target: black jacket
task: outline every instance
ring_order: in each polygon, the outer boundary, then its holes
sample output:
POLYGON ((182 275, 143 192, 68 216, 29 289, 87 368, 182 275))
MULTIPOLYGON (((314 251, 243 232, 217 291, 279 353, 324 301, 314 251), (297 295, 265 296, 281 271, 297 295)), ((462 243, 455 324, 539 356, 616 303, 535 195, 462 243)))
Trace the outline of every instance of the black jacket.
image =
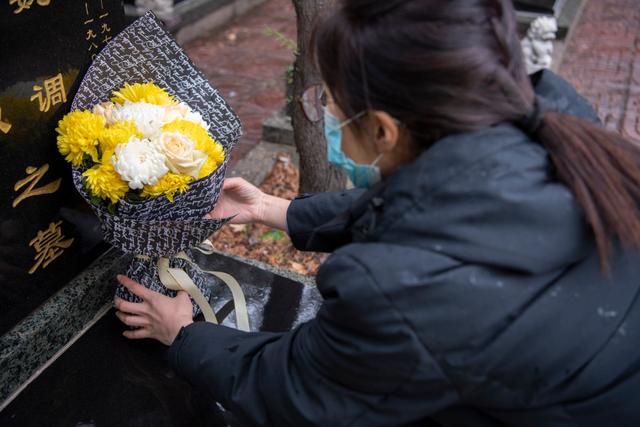
MULTIPOLYGON (((393 426, 417 422, 448 426, 640 426, 640 255, 619 249, 611 260, 611 279, 601 274, 594 238, 572 193, 555 179, 547 152, 516 127, 506 124, 477 132, 445 138, 371 191, 322 194, 295 200, 288 211, 288 228, 296 246, 301 249, 335 251, 319 271, 316 283, 325 300, 316 319, 286 334, 247 333, 203 323, 188 326, 171 348, 172 365, 180 374, 250 424, 264 426, 393 426)), ((535 90, 565 112, 596 120, 594 112, 565 81, 546 71, 538 79, 535 90)))

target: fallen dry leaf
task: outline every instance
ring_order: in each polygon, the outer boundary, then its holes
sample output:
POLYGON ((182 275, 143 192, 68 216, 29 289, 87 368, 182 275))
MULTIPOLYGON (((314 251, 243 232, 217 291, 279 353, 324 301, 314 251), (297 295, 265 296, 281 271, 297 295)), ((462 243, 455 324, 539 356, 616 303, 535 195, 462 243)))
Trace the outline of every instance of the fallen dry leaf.
MULTIPOLYGON (((215 248, 221 251, 239 256, 256 260, 301 274, 312 276, 316 274, 318 268, 326 258, 326 254, 299 251, 294 248, 288 236, 283 232, 282 236, 277 232, 263 225, 230 225, 221 229, 210 238, 215 248)), ((278 153, 275 166, 260 186, 261 190, 269 194, 288 199, 292 199, 298 195, 299 172, 287 154, 278 153)))

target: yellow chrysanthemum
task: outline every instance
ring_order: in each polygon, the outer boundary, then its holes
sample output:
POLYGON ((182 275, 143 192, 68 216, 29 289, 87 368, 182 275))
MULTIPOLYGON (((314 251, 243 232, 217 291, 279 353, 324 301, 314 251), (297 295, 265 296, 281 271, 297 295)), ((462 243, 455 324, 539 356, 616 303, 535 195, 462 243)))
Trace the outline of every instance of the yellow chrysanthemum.
POLYGON ((224 159, 224 150, 222 146, 214 140, 202 126, 192 122, 184 120, 176 120, 163 126, 163 130, 169 132, 177 132, 183 134, 193 141, 195 145, 195 149, 205 152, 208 158, 200 172, 199 179, 203 178, 209 175, 217 169, 219 165, 223 163, 224 159))
POLYGON ((193 177, 187 175, 177 174, 169 172, 166 175, 159 179, 156 185, 145 185, 141 194, 144 197, 158 197, 164 195, 171 203, 174 199, 174 195, 178 192, 185 192, 188 188, 189 184, 194 180, 193 177))
POLYGON ((103 154, 101 163, 84 172, 83 175, 86 179, 86 184, 88 189, 92 195, 103 200, 109 200, 114 204, 124 197, 129 190, 128 183, 123 180, 114 168, 111 162, 113 151, 108 151, 103 154))
POLYGON ((64 155, 66 160, 76 166, 80 166, 85 155, 89 155, 94 162, 98 162, 98 142, 100 135, 105 131, 105 118, 88 111, 75 111, 68 114, 60 121, 56 130, 59 135, 57 139, 57 145, 61 154, 64 155))
POLYGON ((211 174, 218 168, 219 164, 216 160, 210 157, 205 161, 205 162, 201 169, 199 173, 198 178, 199 179, 205 178, 211 174))
POLYGON ((130 122, 118 122, 106 128, 100 137, 100 141, 99 141, 102 152, 111 151, 115 149, 116 145, 128 142, 131 137, 134 136, 138 138, 143 138, 143 134, 139 131, 134 123, 129 121, 130 122))
POLYGON ((140 83, 130 84, 126 83, 122 89, 113 93, 112 102, 119 104, 123 104, 127 101, 135 103, 136 102, 145 102, 151 104, 162 106, 167 106, 176 104, 175 99, 163 89, 152 83, 140 83))

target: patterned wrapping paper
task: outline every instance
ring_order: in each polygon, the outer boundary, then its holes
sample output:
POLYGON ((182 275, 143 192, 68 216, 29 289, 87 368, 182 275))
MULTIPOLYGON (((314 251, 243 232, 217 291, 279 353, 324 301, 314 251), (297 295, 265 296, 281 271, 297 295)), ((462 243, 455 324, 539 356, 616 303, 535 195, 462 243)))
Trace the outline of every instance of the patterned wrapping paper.
MULTIPOLYGON (((219 93, 196 67, 154 15, 151 11, 134 22, 111 41, 97 57, 87 72, 72 103, 72 110, 91 110, 94 105, 109 100, 113 92, 126 84, 153 82, 199 113, 211 127, 208 133, 224 147, 225 161, 211 176, 191 184, 188 191, 176 195, 172 203, 163 196, 139 202, 120 200, 115 215, 108 212, 106 206, 91 206, 100 220, 104 239, 127 253, 149 257, 148 259, 134 258, 126 273, 132 279, 155 291, 174 297, 176 292, 167 289, 161 284, 158 273, 157 262, 160 257, 170 257, 170 267, 184 269, 208 300, 212 291, 205 285, 209 279, 199 268, 173 256, 182 251, 190 255, 190 248, 196 247, 230 219, 204 220, 204 216, 213 209, 220 193, 230 153, 242 133, 239 119, 219 93)), ((76 188, 89 203, 90 199, 82 188, 82 169, 73 167, 73 178, 76 188)), ((138 298, 119 285, 115 294, 128 301, 139 302, 138 298)), ((194 303, 194 316, 201 312, 194 303)))

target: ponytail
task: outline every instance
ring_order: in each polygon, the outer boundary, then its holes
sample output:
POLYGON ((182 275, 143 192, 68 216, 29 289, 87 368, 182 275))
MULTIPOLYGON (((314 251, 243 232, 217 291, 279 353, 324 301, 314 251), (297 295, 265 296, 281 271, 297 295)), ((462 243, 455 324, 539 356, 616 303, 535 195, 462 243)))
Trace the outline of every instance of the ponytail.
POLYGON ((587 220, 594 232, 603 271, 608 271, 608 260, 612 253, 614 240, 619 239, 624 246, 640 248, 640 146, 615 133, 606 130, 577 117, 551 112, 541 112, 540 123, 533 133, 549 153, 557 172, 558 178, 570 188, 583 209, 587 220))

